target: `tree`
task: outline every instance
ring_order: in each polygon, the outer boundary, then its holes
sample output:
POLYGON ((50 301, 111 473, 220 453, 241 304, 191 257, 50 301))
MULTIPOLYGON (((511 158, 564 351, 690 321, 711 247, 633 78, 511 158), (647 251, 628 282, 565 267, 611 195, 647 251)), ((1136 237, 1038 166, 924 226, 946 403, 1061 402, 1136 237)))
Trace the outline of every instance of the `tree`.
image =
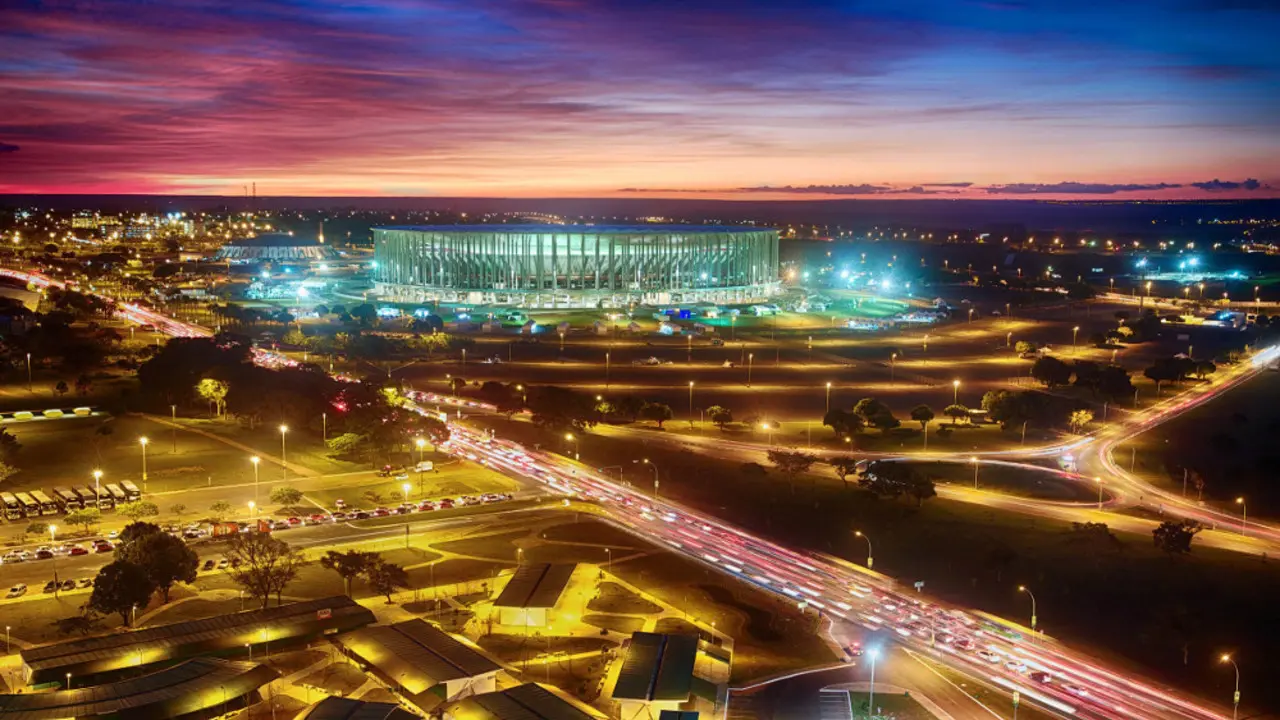
POLYGON ((1198 379, 1202 380, 1208 375, 1215 373, 1217 368, 1213 362, 1207 361, 1196 361, 1193 372, 1198 379))
POLYGON ((159 515, 159 508, 155 503, 139 500, 121 504, 116 507, 118 513, 134 521, 140 520, 145 517, 151 517, 159 515))
POLYGON ((1108 365, 1100 369, 1096 384, 1097 391, 1104 397, 1113 401, 1128 398, 1133 398, 1135 390, 1128 372, 1118 365, 1108 365))
POLYGON ((180 517, 185 514, 187 510, 187 506, 182 503, 174 503, 170 508, 170 512, 180 517))
POLYGON ((771 449, 766 453, 769 460, 787 479, 789 484, 794 489, 793 481, 800 474, 807 472, 818 459, 816 455, 801 452, 771 449))
POLYGON ((287 507, 292 507, 297 505, 303 500, 303 492, 295 487, 287 486, 273 488, 270 493, 269 500, 274 503, 287 507))
POLYGON ((66 514, 63 519, 66 524, 73 526, 82 526, 86 533, 90 531, 93 525, 101 523, 101 511, 97 508, 86 508, 79 510, 74 510, 66 514))
POLYGON ((345 593, 350 597, 352 579, 367 572, 372 567, 381 561, 380 557, 377 553, 357 551, 353 550, 342 552, 330 550, 320 560, 321 567, 335 572, 341 576, 344 582, 345 593))
POLYGON ((664 422, 673 418, 674 414, 668 405, 661 403, 652 403, 646 402, 642 408, 640 415, 642 419, 655 422, 658 428, 662 430, 664 422))
POLYGON ((1205 528, 1195 520, 1182 520, 1180 521, 1167 521, 1160 524, 1153 532, 1153 538, 1155 546, 1170 555, 1186 554, 1190 552, 1192 539, 1205 528))
POLYGON ((204 378, 196 385, 196 392, 202 398, 215 406, 216 415, 220 417, 224 414, 226 407, 226 398, 229 391, 228 383, 212 378, 204 378))
POLYGON ((1094 418, 1094 414, 1091 410, 1085 409, 1079 409, 1072 412, 1069 417, 1069 423, 1073 432, 1079 433, 1092 422, 1094 418))
POLYGON ((271 595, 275 595, 279 605, 284 588, 294 580, 303 561, 302 555, 284 542, 264 533, 237 534, 232 539, 229 547, 224 554, 232 563, 231 578, 260 603, 262 608, 266 609, 271 595))
POLYGON ((1123 544, 1110 530, 1106 523, 1090 522, 1071 522, 1071 529, 1072 537, 1089 545, 1095 550, 1109 549, 1107 550, 1123 549, 1123 544))
POLYGON ((1015 351, 1019 354, 1033 353, 1038 349, 1036 345, 1028 341, 1018 341, 1015 345, 1015 351))
POLYGON ((706 415, 717 427, 723 431, 728 424, 733 422, 733 416, 730 410, 722 406, 715 405, 706 409, 706 415))
POLYGON ((191 583, 195 581, 199 559, 195 552, 180 539, 159 531, 146 534, 130 542, 124 543, 117 549, 117 558, 138 565, 144 569, 151 584, 160 590, 164 603, 169 603, 171 587, 177 582, 191 583))
POLYGON ((864 419, 851 411, 835 408, 825 414, 823 420, 824 425, 832 427, 837 434, 846 435, 851 435, 856 433, 864 427, 864 419))
POLYGON ((638 417, 645 403, 642 399, 632 395, 626 395, 617 400, 615 406, 618 414, 626 418, 631 421, 635 421, 638 417))
POLYGON ((551 386, 530 387, 527 393, 527 405, 532 415, 531 419, 536 425, 555 431, 571 429, 586 429, 596 424, 598 417, 594 396, 561 387, 551 386))
POLYGON ((105 614, 118 613, 126 627, 130 625, 132 612, 138 607, 145 607, 155 589, 145 569, 134 563, 122 560, 116 560, 102 568, 97 574, 89 601, 88 607, 97 612, 105 614))
POLYGON ((226 518, 232 511, 232 506, 227 501, 215 501, 210 507, 209 511, 210 515, 209 519, 213 522, 220 522, 226 518))
POLYGON ((852 412, 866 423, 884 432, 900 426, 900 422, 893 416, 892 412, 885 404, 874 398, 862 398, 854 407, 852 412))
POLYGON ((375 592, 385 597, 389 605, 392 601, 391 596, 396 589, 409 587, 408 577, 404 568, 397 564, 385 562, 380 559, 368 568, 365 572, 370 588, 375 592))
POLYGON ((912 420, 920 423, 922 431, 926 430, 928 423, 935 418, 935 413, 927 404, 919 404, 910 411, 910 416, 912 420))
POLYGON ((951 417, 953 421, 954 426, 960 418, 970 418, 970 409, 961 404, 953 404, 946 407, 943 412, 946 416, 951 417))
POLYGON ((1045 356, 1036 360, 1031 369, 1031 376, 1049 388, 1069 385, 1073 368, 1064 362, 1052 356, 1045 356))
POLYGON ((832 457, 828 462, 839 479, 843 482, 847 482, 847 476, 857 473, 859 459, 853 456, 847 455, 832 457))
POLYGON ((75 387, 76 393, 80 396, 84 396, 88 394, 92 385, 92 380, 87 374, 80 374, 75 381, 75 387))
POLYGON ((58 396, 62 396, 69 392, 69 388, 66 382, 60 380, 55 384, 54 391, 58 396))
POLYGON ((129 524, 122 530, 118 539, 118 543, 117 552, 122 551, 131 544, 145 537, 155 534, 159 534, 163 532, 160 526, 153 523, 140 521, 136 521, 129 524))
POLYGON ((53 623, 56 627, 59 634, 65 636, 77 634, 83 636, 87 636, 99 630, 100 623, 96 615, 91 612, 59 619, 53 623))
POLYGON ((6 429, 0 429, 0 461, 9 464, 14 462, 18 453, 22 446, 15 436, 6 429))
POLYGON ((933 481, 921 473, 908 463, 876 461, 868 466, 858 481, 859 485, 879 497, 895 499, 904 495, 915 499, 918 506, 926 499, 937 496, 933 481))

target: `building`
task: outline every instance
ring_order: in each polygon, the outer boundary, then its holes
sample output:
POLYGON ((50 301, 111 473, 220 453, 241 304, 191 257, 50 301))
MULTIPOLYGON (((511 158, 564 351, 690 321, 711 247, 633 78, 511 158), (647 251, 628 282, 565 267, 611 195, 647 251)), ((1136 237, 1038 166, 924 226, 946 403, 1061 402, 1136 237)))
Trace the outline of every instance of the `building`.
POLYGON ((452 226, 407 226, 374 228, 375 251, 374 282, 382 299, 399 302, 429 301, 517 306, 526 308, 595 307, 626 307, 633 304, 661 305, 676 302, 742 303, 767 298, 779 289, 778 234, 773 230, 748 227, 676 225, 460 225, 452 226))
POLYGON ((493 603, 493 607, 499 614, 499 624, 527 627, 545 627, 548 623, 548 616, 558 603, 572 576, 576 566, 572 564, 521 564, 516 570, 493 603))
POLYGON ((25 679, 32 685, 63 682, 66 673, 85 679, 108 677, 112 674, 158 663, 168 663, 201 655, 262 652, 308 641, 320 636, 355 629, 374 622, 373 613, 344 595, 252 611, 242 612, 96 637, 68 641, 21 650, 25 679))
POLYGON ((536 683, 527 683, 501 691, 471 696, 448 706, 443 713, 443 720, 604 720, 607 716, 554 688, 536 683))
POLYGON ((387 626, 372 626, 338 637, 337 641, 346 653, 357 660, 383 682, 426 713, 443 702, 459 698, 464 695, 491 692, 496 688, 496 674, 501 667, 474 647, 420 619, 414 619, 387 626))
POLYGON ((297 237, 284 233, 270 233, 254 237, 234 239, 224 245, 217 251, 215 259, 222 262, 243 263, 271 262, 276 263, 304 263, 328 261, 337 257, 334 250, 317 239, 297 237))
POLYGON ((622 717, 634 717, 643 711, 678 710, 693 697, 695 663, 698 650, 698 637, 691 635, 678 635, 635 632, 629 641, 624 661, 615 683, 611 698, 620 703, 622 717))
POLYGON ((197 658, 147 674, 107 684, 76 688, 76 675, 65 681, 73 688, 40 693, 0 694, 0 720, 204 720, 240 710, 260 700, 258 690, 280 675, 274 670, 262 664, 206 658, 197 658))
POLYGON ((393 703, 366 702, 342 697, 330 696, 316 703, 303 711, 293 720, 418 720, 418 716, 393 703))

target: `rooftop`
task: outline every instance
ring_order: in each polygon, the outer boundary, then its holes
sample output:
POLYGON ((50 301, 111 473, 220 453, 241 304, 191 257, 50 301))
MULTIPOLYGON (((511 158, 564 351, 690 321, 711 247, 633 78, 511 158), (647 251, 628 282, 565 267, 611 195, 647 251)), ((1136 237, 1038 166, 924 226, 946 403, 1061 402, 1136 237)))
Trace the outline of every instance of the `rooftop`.
POLYGON ((295 236, 284 233, 268 233, 252 237, 236 238, 224 244, 233 247, 279 247, 302 246, 316 246, 321 245, 317 238, 295 236))
POLYGON ((299 715, 295 720, 417 720, 418 716, 393 703, 367 702, 334 696, 330 696, 320 701, 299 715))
POLYGON ((698 641, 698 637, 691 635, 674 635, 637 632, 632 635, 625 659, 614 688, 613 698, 623 700, 658 701, 686 701, 690 698, 698 641))
POLYGON ((526 683, 506 690, 472 696, 461 701, 449 708, 448 715, 456 720, 596 720, 605 716, 595 710, 542 685, 535 683, 526 683))
POLYGON ((389 230, 456 233, 471 232, 497 232, 527 234, 678 234, 738 233, 772 231, 773 228, 741 226, 660 224, 593 225, 523 224, 459 224, 455 225, 412 225, 379 227, 374 230, 389 230))
POLYGON ((474 677, 497 671, 499 666, 480 652, 421 619, 414 619, 387 626, 367 627, 339 637, 338 642, 365 662, 374 667, 390 681, 400 685, 411 694, 419 694, 443 682, 474 677))
POLYGON ((576 566, 572 564, 542 564, 527 564, 519 566, 512 577, 494 602, 494 607, 545 608, 553 608, 567 585, 576 566))

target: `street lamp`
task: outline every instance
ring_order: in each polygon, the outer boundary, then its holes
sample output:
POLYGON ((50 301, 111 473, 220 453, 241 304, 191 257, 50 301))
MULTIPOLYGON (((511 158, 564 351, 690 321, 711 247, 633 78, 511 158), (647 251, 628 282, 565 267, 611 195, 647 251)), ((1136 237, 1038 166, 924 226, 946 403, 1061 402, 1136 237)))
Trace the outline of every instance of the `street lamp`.
POLYGON ((768 422, 763 422, 760 427, 767 432, 768 442, 768 446, 771 447, 772 445, 773 425, 772 427, 768 422))
POLYGON ((402 484, 403 498, 406 503, 409 499, 410 489, 410 484, 406 482, 402 484))
POLYGON ((953 404, 958 404, 958 389, 960 385, 960 380, 956 378, 953 382, 953 404))
POLYGON ((979 477, 978 479, 979 469, 979 458, 976 456, 971 456, 970 460, 973 464, 974 468, 974 484, 975 490, 978 489, 979 477))
POLYGON ((1247 520, 1247 505, 1243 496, 1236 498, 1236 503, 1240 505, 1242 510, 1241 531, 1242 534, 1246 534, 1247 520))
POLYGON ((1025 586, 1019 585, 1018 590, 1025 593, 1030 597, 1032 610, 1031 611, 1031 628, 1034 632, 1036 628, 1037 622, 1036 599, 1031 590, 1025 586))
POLYGON ((577 439, 572 433, 566 433, 565 436, 566 441, 573 443, 574 449, 574 454, 575 460, 580 459, 580 455, 578 450, 578 446, 577 439))
POLYGON ((855 536, 863 538, 867 544, 867 560, 866 565, 868 569, 873 569, 873 551, 872 544, 868 536, 860 531, 854 531, 855 536))
POLYGON ((253 467, 254 475, 254 496, 255 502, 258 498, 259 476, 259 468, 260 458, 257 456, 254 456, 249 459, 253 467))
POLYGON ((1006 335, 1006 346, 1007 348, 1011 346, 1011 341, 1012 331, 1008 331, 1006 335))
POLYGON ((826 384, 826 412, 829 413, 830 411, 830 394, 832 386, 832 383, 828 381, 826 384))
POLYGON ((146 452, 149 441, 147 437, 143 436, 138 439, 142 450, 142 472, 143 490, 146 491, 147 487, 148 474, 147 469, 147 456, 146 452))
POLYGON ((1077 345, 1077 339, 1080 328, 1078 325, 1073 328, 1073 355, 1077 345))
POLYGON ((286 444, 286 434, 288 430, 287 425, 282 424, 279 427, 281 438, 282 456, 281 454, 282 474, 282 481, 287 480, 287 467, 286 444))
MULTIPOLYGON (((648 458, 643 458, 640 462, 650 466, 653 471, 654 479, 653 483, 654 491, 654 498, 658 498, 659 484, 659 472, 656 464, 651 462, 648 458)), ((633 460, 633 463, 638 462, 633 460)))
POLYGON ((890 368, 891 372, 891 383, 894 382, 894 377, 896 361, 897 354, 896 352, 891 354, 890 368))
POLYGON ((694 381, 688 381, 688 403, 689 423, 691 427, 694 427, 692 411, 693 411, 693 395, 694 381))
POLYGON ((247 503, 249 512, 251 518, 256 518, 256 509, 257 505, 256 501, 251 501, 247 503))
POLYGON ((1230 654, 1223 654, 1220 658, 1220 663, 1230 663, 1234 668, 1236 677, 1233 698, 1233 720, 1238 717, 1238 707, 1240 700, 1240 673, 1238 665, 1230 654))
POLYGON ((879 648, 870 648, 866 653, 870 660, 870 678, 868 708, 868 718, 873 717, 875 713, 874 706, 874 691, 875 665, 879 655, 879 648))
MULTIPOLYGON (((58 579, 57 569, 56 565, 57 553, 53 552, 52 565, 54 585, 54 591, 55 599, 57 598, 60 586, 58 579)), ((57 526, 52 524, 47 527, 50 535, 51 547, 56 545, 56 536, 57 526)))
POLYGON ((1103 496, 1103 481, 1101 477, 1094 477, 1098 487, 1098 510, 1102 510, 1103 496))
POLYGON ((748 366, 747 383, 747 387, 750 388, 751 386, 751 378, 753 361, 754 353, 748 353, 748 366))
POLYGON ((98 508, 102 508, 102 498, 100 482, 103 472, 99 469, 95 469, 93 472, 93 476, 95 480, 95 488, 96 504, 98 508))
POLYGON ((610 376, 610 360, 611 356, 610 352, 606 352, 605 356, 606 362, 605 376, 605 380, 606 390, 610 389, 609 388, 610 382, 609 374, 610 376))

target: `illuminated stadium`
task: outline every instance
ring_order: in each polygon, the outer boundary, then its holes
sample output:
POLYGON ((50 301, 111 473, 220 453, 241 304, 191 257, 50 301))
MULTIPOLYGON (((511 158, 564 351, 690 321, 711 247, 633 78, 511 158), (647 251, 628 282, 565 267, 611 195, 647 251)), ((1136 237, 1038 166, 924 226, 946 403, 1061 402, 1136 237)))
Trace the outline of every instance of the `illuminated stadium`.
POLYGON ((527 308, 604 307, 685 302, 739 303, 764 299, 778 290, 778 234, 773 230, 746 227, 662 225, 454 225, 375 228, 374 282, 381 299, 396 302, 443 302, 504 305, 527 308))
POLYGON ((232 240, 218 249, 216 256, 217 261, 237 263, 246 262, 304 263, 329 260, 335 257, 333 249, 317 240, 297 237, 284 233, 273 233, 232 240))

